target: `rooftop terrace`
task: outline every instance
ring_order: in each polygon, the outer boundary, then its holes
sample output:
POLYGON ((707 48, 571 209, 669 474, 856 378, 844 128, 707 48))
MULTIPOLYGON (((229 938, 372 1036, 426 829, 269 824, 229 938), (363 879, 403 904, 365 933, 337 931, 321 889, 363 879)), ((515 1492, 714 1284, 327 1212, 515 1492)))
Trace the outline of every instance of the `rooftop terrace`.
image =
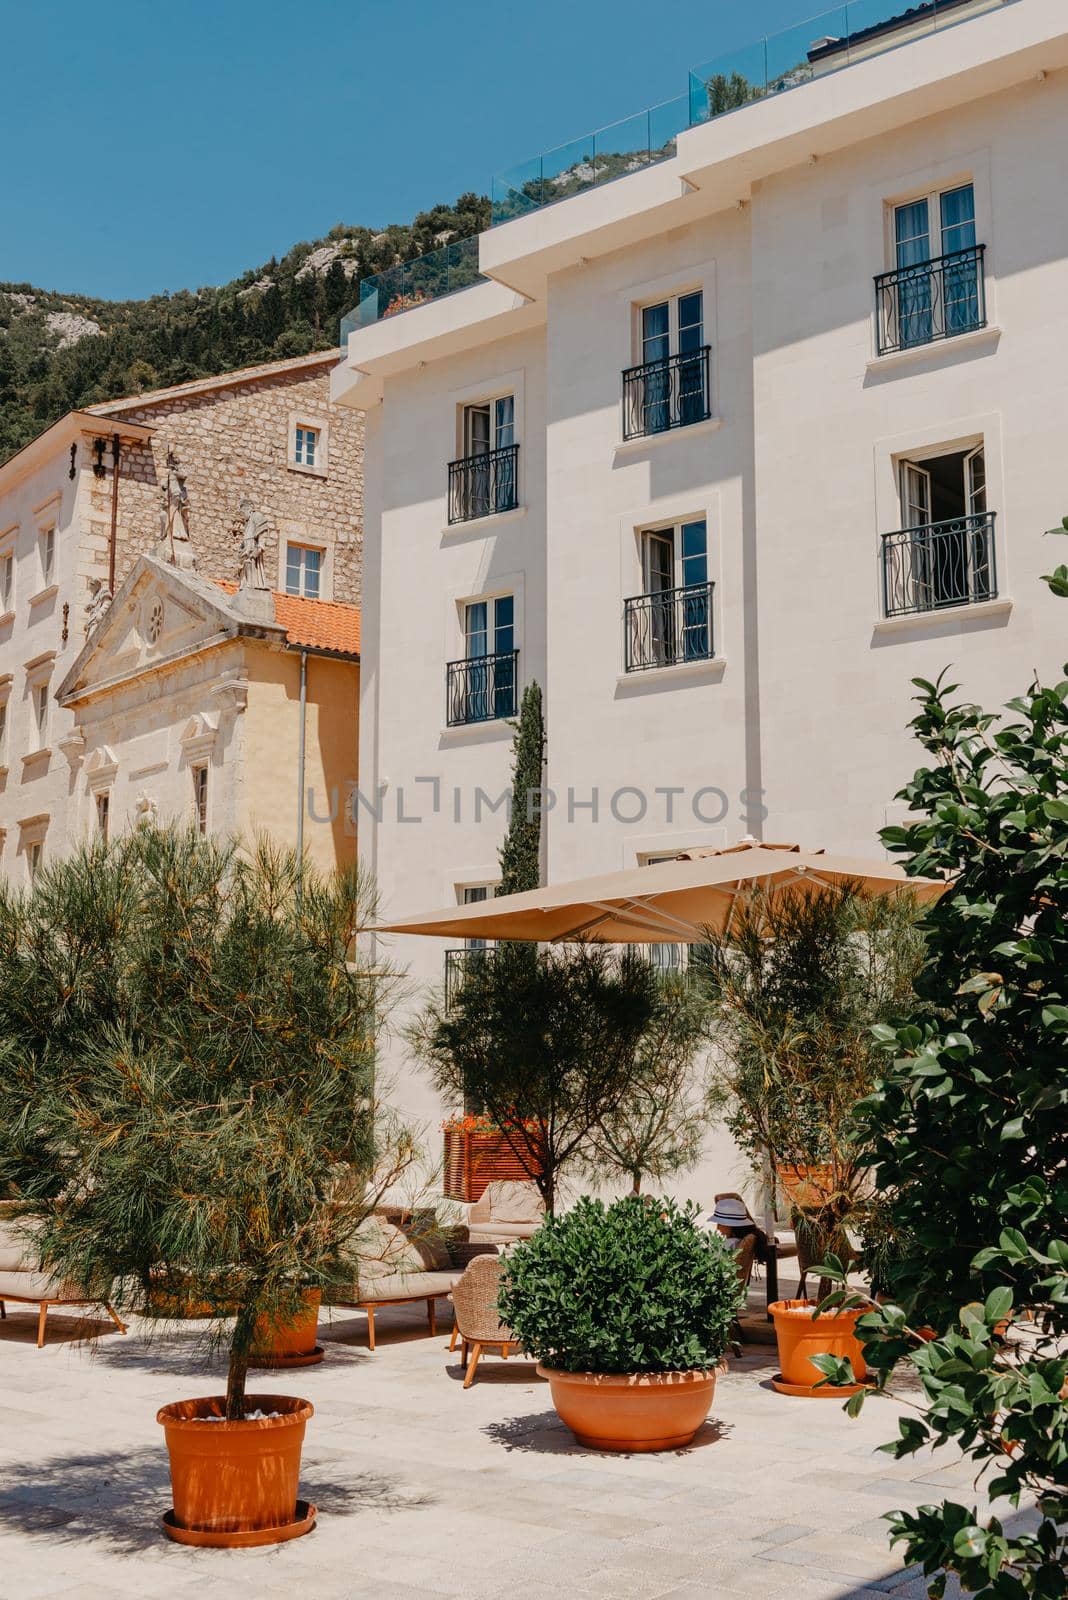
MULTIPOLYGON (((678 134, 795 88, 1017 0, 923 0, 902 10, 902 0, 845 0, 803 22, 691 68, 686 93, 557 146, 494 176, 491 182, 491 226, 496 226, 676 156, 678 134)), ((478 235, 362 280, 359 305, 342 320, 341 345, 345 352, 350 331, 485 280, 479 270, 478 235)))

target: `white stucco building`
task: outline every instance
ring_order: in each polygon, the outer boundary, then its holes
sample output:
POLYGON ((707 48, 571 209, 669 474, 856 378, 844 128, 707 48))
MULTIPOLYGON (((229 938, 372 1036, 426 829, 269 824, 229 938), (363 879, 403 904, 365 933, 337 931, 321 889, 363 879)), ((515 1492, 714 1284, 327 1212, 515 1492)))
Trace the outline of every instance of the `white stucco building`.
MULTIPOLYGON (((545 872, 549 882, 629 865, 691 845, 732 843, 745 833, 871 854, 920 753, 907 730, 913 679, 949 667, 965 694, 995 706, 1068 656, 1062 614, 1038 578, 1061 558, 1044 534, 1068 509, 1062 447, 1068 410, 1068 17, 1063 0, 963 0, 884 12, 879 26, 795 44, 799 66, 773 71, 770 41, 757 87, 723 69, 695 75, 701 96, 727 93, 736 110, 697 121, 598 184, 596 152, 529 165, 504 194, 508 219, 481 235, 462 290, 464 260, 369 289, 332 384, 334 399, 365 412, 365 546, 360 788, 381 818, 361 812, 361 840, 390 916, 478 895, 496 879, 514 689, 538 679, 545 691, 548 749, 545 872)), ((443 946, 411 938, 391 945, 421 983, 442 978, 443 946)), ((722 1146, 682 1189, 703 1195, 739 1176, 722 1146)), ((426 1085, 403 1073, 402 1098, 429 1123, 440 1113, 426 1085)))

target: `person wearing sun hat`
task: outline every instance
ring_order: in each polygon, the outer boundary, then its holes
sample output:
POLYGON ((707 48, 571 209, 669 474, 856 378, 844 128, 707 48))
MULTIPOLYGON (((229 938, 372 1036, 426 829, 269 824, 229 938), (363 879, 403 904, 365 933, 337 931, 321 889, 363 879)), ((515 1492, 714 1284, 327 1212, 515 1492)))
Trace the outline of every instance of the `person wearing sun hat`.
POLYGON ((757 1233, 759 1243, 761 1232, 743 1200, 733 1195, 724 1195, 717 1198, 712 1212, 708 1220, 722 1236, 730 1249, 737 1250, 748 1234, 757 1233))

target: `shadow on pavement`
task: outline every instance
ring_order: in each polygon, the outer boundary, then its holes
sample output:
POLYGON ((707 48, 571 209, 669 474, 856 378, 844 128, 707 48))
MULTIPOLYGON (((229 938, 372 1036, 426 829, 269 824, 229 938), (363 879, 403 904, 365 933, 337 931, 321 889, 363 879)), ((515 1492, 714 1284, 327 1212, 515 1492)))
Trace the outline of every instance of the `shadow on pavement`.
MULTIPOLYGON (((628 1452, 604 1452, 580 1444, 554 1410, 490 1423, 482 1429, 486 1435, 509 1451, 528 1451, 541 1453, 581 1455, 601 1459, 634 1459, 628 1452)), ((690 1444, 677 1451, 636 1453, 649 1462, 690 1454, 728 1437, 732 1430, 730 1426, 715 1419, 710 1419, 703 1424, 690 1444)))
MULTIPOLYGON (((160 1449, 126 1453, 106 1452, 60 1457, 29 1469, 8 1468, 0 1495, 0 1528, 43 1537, 50 1544, 87 1544, 113 1552, 134 1554, 158 1544, 164 1537, 160 1519, 172 1503, 167 1458, 161 1439, 160 1449)), ((435 1504, 433 1496, 407 1489, 397 1478, 374 1472, 339 1473, 336 1462, 317 1464, 312 1457, 301 1466, 300 1495, 316 1504, 321 1515, 354 1516, 366 1510, 391 1511, 420 1509, 435 1504)))

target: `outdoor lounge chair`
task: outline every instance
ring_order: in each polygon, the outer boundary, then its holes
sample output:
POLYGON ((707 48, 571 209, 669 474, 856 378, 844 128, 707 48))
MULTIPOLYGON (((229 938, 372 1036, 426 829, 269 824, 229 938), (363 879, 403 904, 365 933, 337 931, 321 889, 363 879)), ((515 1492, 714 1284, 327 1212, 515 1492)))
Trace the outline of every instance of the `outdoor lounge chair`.
POLYGON ((533 1181, 499 1180, 489 1184, 481 1198, 472 1204, 468 1216, 470 1242, 505 1244, 530 1237, 538 1230, 544 1219, 544 1202, 533 1181))
POLYGON ((26 1231, 5 1220, 0 1220, 0 1319, 6 1320, 6 1301, 38 1306, 37 1349, 44 1346, 48 1310, 56 1306, 102 1306, 118 1329, 125 1334, 128 1330, 104 1295, 86 1295, 77 1285, 66 1282, 40 1269, 37 1254, 26 1231))
POLYGON ((497 1310, 497 1299, 502 1261, 498 1256, 478 1256, 471 1261, 451 1292, 461 1347, 461 1357, 466 1369, 463 1388, 471 1387, 484 1347, 498 1348, 502 1358, 506 1360, 511 1350, 519 1350, 519 1345, 511 1331, 500 1320, 497 1310))
POLYGON ((323 1295, 325 1304, 357 1307, 367 1314, 369 1349, 375 1350, 375 1312, 379 1307, 425 1302, 429 1334, 436 1334, 436 1301, 449 1295, 472 1256, 485 1253, 488 1246, 457 1241, 434 1229, 410 1235, 380 1215, 373 1215, 361 1229, 354 1246, 354 1280, 323 1295))

